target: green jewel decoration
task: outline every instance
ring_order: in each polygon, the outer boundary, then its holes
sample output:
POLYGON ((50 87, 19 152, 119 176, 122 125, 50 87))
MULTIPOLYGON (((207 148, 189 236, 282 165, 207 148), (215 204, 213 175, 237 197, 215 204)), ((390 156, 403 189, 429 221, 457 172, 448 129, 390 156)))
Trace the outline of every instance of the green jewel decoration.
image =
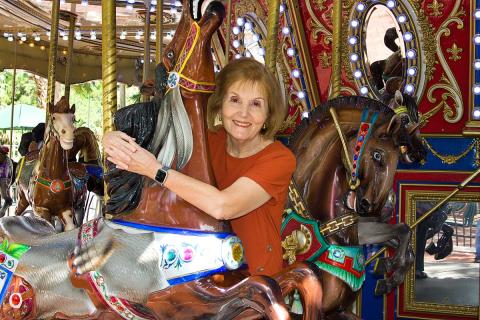
POLYGON ((22 255, 26 253, 31 247, 27 245, 14 243, 9 243, 8 239, 4 239, 2 243, 0 245, 0 251, 4 252, 5 253, 18 260, 20 259, 22 255))

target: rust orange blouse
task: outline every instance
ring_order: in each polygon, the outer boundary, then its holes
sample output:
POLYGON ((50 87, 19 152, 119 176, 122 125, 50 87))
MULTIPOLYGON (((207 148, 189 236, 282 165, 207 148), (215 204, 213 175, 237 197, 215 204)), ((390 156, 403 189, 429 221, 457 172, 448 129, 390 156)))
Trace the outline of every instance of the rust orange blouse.
POLYGON ((217 132, 209 132, 208 136, 212 166, 219 190, 223 190, 231 185, 240 177, 247 177, 259 184, 272 197, 265 204, 253 211, 241 217, 230 220, 233 230, 242 240, 250 273, 254 275, 260 274, 265 275, 272 275, 282 270, 282 253, 280 233, 282 215, 287 197, 288 185, 296 165, 296 160, 292 152, 281 143, 277 141, 269 145, 258 153, 247 158, 236 158, 228 154, 226 148, 226 131, 222 128, 217 132))

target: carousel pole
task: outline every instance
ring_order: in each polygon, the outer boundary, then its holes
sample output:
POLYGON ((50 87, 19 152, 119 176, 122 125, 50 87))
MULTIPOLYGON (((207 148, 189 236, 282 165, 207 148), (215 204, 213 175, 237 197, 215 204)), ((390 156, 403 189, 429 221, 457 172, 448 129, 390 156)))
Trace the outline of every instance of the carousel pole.
MULTIPOLYGON (((145 0, 146 13, 145 14, 144 38, 144 50, 143 79, 143 83, 144 83, 149 79, 150 57, 150 29, 151 31, 150 24, 151 24, 150 17, 150 2, 149 0, 145 0)), ((149 97, 143 94, 142 99, 145 102, 149 101, 149 97)))
POLYGON ((342 1, 338 0, 334 0, 333 17, 333 32, 332 55, 332 78, 331 85, 332 83, 329 99, 337 98, 340 94, 341 88, 341 42, 342 29, 342 1))
MULTIPOLYGON (((103 96, 102 102, 103 110, 103 133, 114 130, 113 115, 117 108, 117 100, 116 57, 116 0, 102 0, 102 74, 103 96)), ((105 198, 104 196, 105 203, 108 199, 107 192, 107 186, 105 183, 105 198)), ((106 172, 106 159, 104 159, 104 172, 106 172)))
MULTIPOLYGON (((266 57, 266 65, 272 74, 276 74, 276 59, 278 43, 279 16, 280 6, 280 0, 270 0, 268 10, 268 18, 267 22, 268 28, 267 40, 266 57)), ((229 30, 226 31, 229 33, 229 30)))
MULTIPOLYGON (((48 80, 47 103, 47 107, 51 102, 53 105, 55 96, 56 74, 57 49, 58 43, 59 12, 60 0, 52 0, 52 10, 51 23, 50 38, 49 57, 48 80)), ((47 116, 47 121, 49 116, 48 107, 46 112, 47 116)))
POLYGON ((161 62, 161 61, 163 54, 163 0, 158 0, 157 2, 156 15, 156 58, 155 60, 156 64, 162 63, 161 62))
POLYGON ((227 18, 225 30, 225 49, 224 62, 224 66, 228 64, 229 60, 230 39, 230 29, 231 25, 232 9, 232 2, 233 1, 229 0, 227 2, 227 18))
POLYGON ((67 57, 67 61, 65 71, 65 90, 64 95, 69 102, 70 90, 70 80, 71 62, 73 54, 74 32, 75 24, 77 15, 71 12, 65 11, 61 11, 60 14, 63 20, 69 21, 68 47, 67 57))
POLYGON ((13 71, 12 92, 12 101, 11 116, 10 137, 10 148, 9 152, 10 158, 12 158, 13 150, 13 136, 14 116, 15 101, 16 85, 16 79, 17 59, 17 39, 15 39, 14 50, 14 66, 13 71))

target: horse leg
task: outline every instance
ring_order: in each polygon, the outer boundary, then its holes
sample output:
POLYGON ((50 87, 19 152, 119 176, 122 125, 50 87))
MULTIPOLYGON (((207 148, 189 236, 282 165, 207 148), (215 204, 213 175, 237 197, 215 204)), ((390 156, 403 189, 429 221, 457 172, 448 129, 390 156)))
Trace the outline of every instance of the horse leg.
POLYGON ((75 225, 73 219, 72 209, 66 209, 60 213, 60 218, 63 224, 65 232, 71 230, 75 228, 75 225))
POLYGON ((150 296, 147 307, 154 311, 157 317, 161 319, 212 319, 217 320, 258 318, 264 317, 271 320, 290 319, 288 312, 283 302, 280 288, 274 280, 265 276, 251 276, 230 287, 224 287, 221 283, 217 283, 214 276, 175 286, 156 293, 150 296), (243 312, 249 309, 253 311, 245 313, 243 312))
POLYGON ((299 291, 303 304, 303 319, 319 319, 321 312, 321 305, 323 293, 320 277, 316 272, 317 268, 312 266, 305 262, 300 263, 298 262, 282 270, 282 272, 274 276, 274 278, 280 286, 282 291, 282 295, 285 297, 296 289, 299 291))
POLYGON ((392 275, 386 279, 379 280, 375 290, 375 294, 382 295, 391 291, 399 284, 403 282, 406 273, 409 269, 413 261, 413 253, 411 250, 411 237, 412 233, 409 227, 405 224, 396 224, 394 225, 376 222, 368 222, 360 221, 358 225, 358 231, 359 241, 360 245, 369 244, 385 243, 388 245, 394 244, 395 254, 393 258, 381 258, 377 259, 374 269, 374 274, 385 274, 393 271, 392 275))
POLYGON ((29 203, 25 194, 24 190, 20 187, 18 189, 18 197, 17 206, 15 211, 15 215, 21 215, 26 209, 29 205, 29 203))
POLYGON ((352 313, 348 311, 338 311, 330 313, 328 316, 325 317, 326 320, 362 320, 361 318, 352 313))

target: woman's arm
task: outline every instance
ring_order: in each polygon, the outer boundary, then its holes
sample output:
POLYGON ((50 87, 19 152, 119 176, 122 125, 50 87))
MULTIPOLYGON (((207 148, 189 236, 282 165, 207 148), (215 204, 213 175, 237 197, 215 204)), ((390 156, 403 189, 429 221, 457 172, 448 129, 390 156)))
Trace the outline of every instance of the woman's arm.
MULTIPOLYGON (((249 178, 241 177, 230 186, 224 190, 220 190, 208 184, 190 177, 177 171, 170 169, 166 180, 164 186, 181 197, 188 202, 215 218, 228 220, 242 216, 252 211, 267 202, 272 197, 259 184, 249 178)), ((107 159, 116 164, 118 168, 140 174, 148 177, 154 179, 157 172, 162 166, 157 160, 155 156, 135 143, 132 138, 121 132, 110 132, 105 134, 104 141, 105 150, 109 156, 107 159)))

